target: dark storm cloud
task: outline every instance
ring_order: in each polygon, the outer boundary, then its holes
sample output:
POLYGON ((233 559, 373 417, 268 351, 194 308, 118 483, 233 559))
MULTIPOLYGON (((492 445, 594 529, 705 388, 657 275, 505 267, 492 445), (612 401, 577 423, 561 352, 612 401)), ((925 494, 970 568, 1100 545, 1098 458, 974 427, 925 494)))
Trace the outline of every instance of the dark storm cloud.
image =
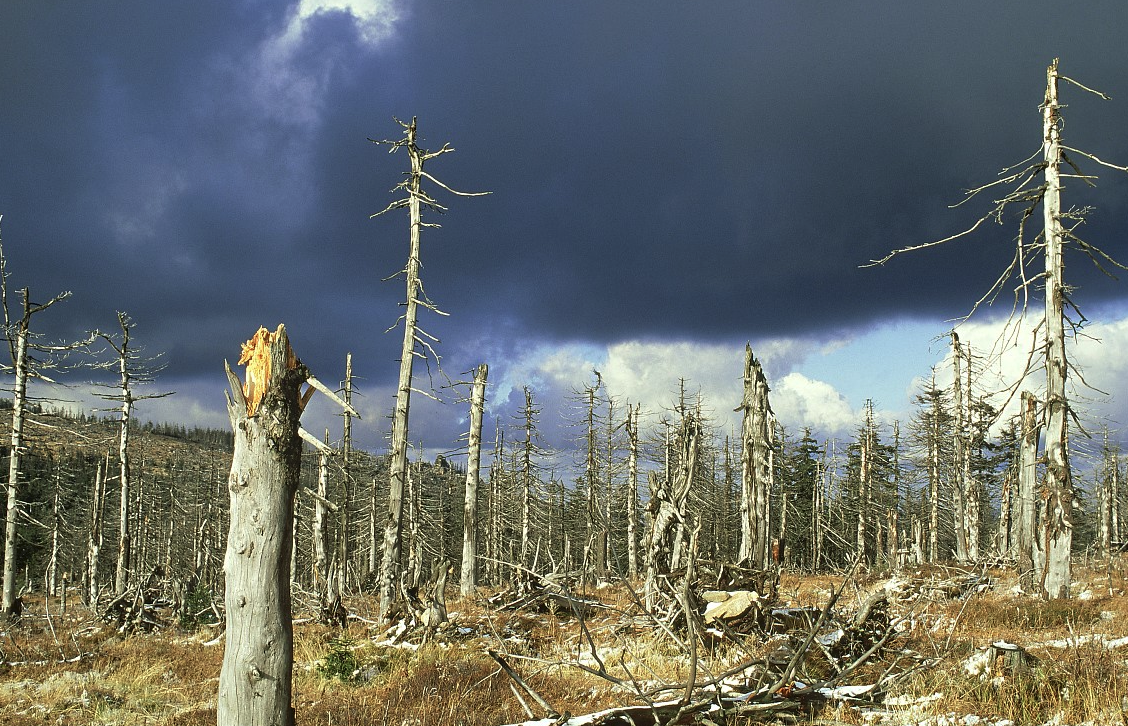
MULTIPOLYGON (((407 224, 401 213, 368 220, 388 203, 408 161, 365 140, 401 134, 392 117, 418 116, 427 147, 450 141, 458 151, 434 161, 429 170, 456 189, 493 191, 491 197, 464 199, 436 193, 452 209, 423 240, 426 290, 453 318, 428 321, 459 371, 485 357, 520 350, 529 340, 743 339, 774 335, 816 335, 897 316, 953 316, 965 312, 1009 257, 1010 225, 873 270, 858 265, 892 248, 945 236, 968 226, 986 207, 947 209, 962 193, 1038 149, 1045 65, 1061 55, 1063 73, 1114 95, 1107 103, 1068 87, 1066 140, 1109 159, 1127 161, 1128 82, 1122 38, 1128 11, 1121 3, 1089 3, 1063 14, 1058 4, 759 3, 404 3, 388 38, 368 44, 351 17, 337 11, 311 19, 298 42, 280 45, 293 9, 282 2, 154 3, 124 0, 110 3, 7 3, 0 13, 3 30, 0 208, 12 282, 46 295, 73 288, 76 298, 43 323, 61 335, 112 324, 114 309, 130 311, 150 349, 168 351, 169 376, 207 376, 260 324, 288 323, 301 355, 321 370, 338 370, 345 350, 353 350, 374 387, 393 377, 400 337, 380 332, 395 321, 401 285, 378 280, 403 266, 407 224)), ((1082 201, 1099 206, 1087 235, 1116 253, 1128 225, 1127 184, 1106 170, 1100 188, 1082 201)), ((1093 299, 1125 294, 1113 285, 1083 277, 1093 299)))

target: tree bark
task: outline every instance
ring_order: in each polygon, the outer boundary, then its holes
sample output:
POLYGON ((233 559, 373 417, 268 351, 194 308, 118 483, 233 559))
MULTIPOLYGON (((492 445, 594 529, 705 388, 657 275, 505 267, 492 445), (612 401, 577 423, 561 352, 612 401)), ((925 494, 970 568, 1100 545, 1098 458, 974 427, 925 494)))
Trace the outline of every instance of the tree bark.
POLYGON ((1038 444, 1040 432, 1037 411, 1037 400, 1031 392, 1023 391, 1021 395, 1021 426, 1018 474, 1018 511, 1015 544, 1020 582, 1028 588, 1033 584, 1031 580, 1034 571, 1041 568, 1040 562, 1042 549, 1035 536, 1036 491, 1038 444))
POLYGON ((102 528, 106 473, 108 469, 108 454, 106 460, 99 460, 96 472, 91 502, 91 522, 88 538, 85 574, 86 592, 86 602, 88 607, 93 610, 97 610, 99 595, 99 575, 100 553, 103 542, 103 533, 102 528))
POLYGON ((302 446, 299 436, 299 418, 304 404, 299 387, 308 379, 308 370, 295 358, 282 325, 272 334, 262 328, 244 348, 240 363, 249 363, 244 386, 228 367, 232 391, 227 406, 235 436, 233 460, 228 485, 230 496, 230 528, 225 560, 227 633, 217 701, 217 721, 224 725, 259 724, 266 726, 292 726, 294 719, 292 700, 293 641, 289 563, 292 546, 291 533, 292 508, 300 474, 302 446))
POLYGON ((477 502, 480 479, 482 430, 485 392, 489 367, 483 363, 476 367, 471 397, 469 441, 465 487, 463 522, 463 544, 460 588, 461 596, 465 598, 473 595, 477 587, 478 527, 477 502))
POLYGON ((131 548, 130 507, 130 484, 129 427, 133 404, 133 398, 130 378, 129 361, 129 336, 130 326, 124 314, 118 313, 122 333, 122 341, 119 349, 120 395, 120 411, 118 453, 120 498, 119 507, 119 543, 115 577, 115 594, 120 595, 124 593, 128 584, 131 548))
POLYGON ((741 511, 741 534, 740 559, 756 567, 767 567, 769 559, 769 501, 771 489, 771 410, 768 400, 768 386, 759 361, 755 359, 750 345, 746 345, 743 382, 743 400, 738 410, 743 411, 742 426, 741 474, 742 480, 741 511))
POLYGON ((637 489, 638 471, 638 449, 639 445, 638 426, 638 420, 640 409, 640 404, 636 404, 633 408, 628 404, 627 411, 626 428, 629 440, 627 494, 627 539, 628 577, 633 580, 637 578, 639 573, 637 525, 638 515, 638 493, 637 489))
POLYGON ((1046 395, 1045 482, 1046 519, 1044 533, 1046 558, 1042 574, 1042 584, 1045 596, 1052 599, 1068 597, 1071 580, 1071 554, 1073 529, 1071 472, 1066 437, 1068 406, 1065 389, 1067 370, 1064 323, 1063 230, 1061 222, 1059 165, 1061 161, 1057 59, 1047 68, 1047 89, 1043 109, 1044 131, 1045 191, 1043 199, 1045 258, 1045 318, 1047 391, 1046 395))
POLYGON ((15 564, 17 537, 17 523, 19 512, 19 482, 21 470, 21 458, 23 451, 23 426, 26 402, 26 392, 28 375, 27 354, 30 316, 29 294, 26 288, 22 291, 25 311, 19 323, 17 334, 14 365, 15 381, 13 395, 5 535, 5 546, 3 570, 3 594, 1 607, 5 614, 12 614, 16 597, 15 564))

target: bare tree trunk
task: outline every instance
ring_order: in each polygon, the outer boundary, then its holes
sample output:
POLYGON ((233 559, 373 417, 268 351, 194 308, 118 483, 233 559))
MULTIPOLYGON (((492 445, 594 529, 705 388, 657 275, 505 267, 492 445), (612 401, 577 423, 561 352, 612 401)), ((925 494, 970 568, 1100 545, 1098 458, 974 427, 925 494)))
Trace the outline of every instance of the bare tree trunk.
MULTIPOLYGON (((433 353, 429 340, 435 340, 417 327, 418 310, 420 305, 439 312, 426 298, 420 280, 420 232, 424 224, 421 218, 422 204, 442 212, 442 208, 422 188, 424 162, 454 150, 448 144, 433 153, 418 147, 416 118, 410 124, 399 122, 404 130, 404 137, 396 141, 377 141, 391 146, 391 152, 405 147, 409 155, 411 169, 406 180, 395 187, 406 192, 407 196, 392 203, 378 214, 407 207, 409 214, 409 253, 407 263, 402 272, 406 279, 406 294, 404 320, 404 333, 392 423, 387 517, 385 521, 379 581, 379 614, 382 619, 386 619, 396 598, 402 547, 403 495, 406 482, 409 411, 414 357, 433 353)), ((478 194, 458 192, 440 183, 445 190, 461 196, 478 196, 478 194)))
POLYGON ((60 547, 60 531, 63 524, 60 504, 61 482, 61 466, 56 463, 56 472, 54 480, 54 488, 52 506, 51 548, 47 576, 47 596, 55 596, 57 591, 60 547))
POLYGON ((670 572, 676 546, 672 533, 675 523, 685 524, 686 504, 691 486, 696 473, 699 448, 700 426, 694 413, 686 413, 684 417, 679 439, 678 471, 673 480, 663 480, 653 471, 649 476, 651 499, 649 505, 652 515, 652 523, 648 546, 647 573, 645 592, 647 607, 653 609, 657 592, 657 578, 670 572))
POLYGON ((627 492, 627 539, 628 577, 633 580, 639 576, 637 524, 638 516, 638 493, 637 489, 638 473, 638 449, 639 445, 638 424, 638 418, 641 404, 637 404, 632 408, 629 404, 627 408, 626 428, 629 440, 627 492))
POLYGON ((1112 477, 1110 507, 1110 518, 1111 540, 1118 546, 1121 542, 1120 518, 1119 514, 1120 508, 1120 489, 1119 446, 1113 451, 1112 470, 1112 477))
MULTIPOLYGON (((940 464, 940 421, 942 410, 939 396, 934 396, 931 420, 931 435, 928 440, 929 469, 928 474, 929 478, 928 505, 929 509, 928 562, 937 562, 939 558, 939 526, 941 469, 940 464)), ((935 390, 935 377, 931 388, 935 390)))
POLYGON ((291 537, 292 510, 300 474, 302 446, 299 436, 299 419, 304 402, 299 392, 309 373, 291 351, 283 325, 272 334, 262 328, 244 348, 240 363, 248 363, 245 386, 228 367, 231 390, 227 408, 235 435, 233 461, 228 483, 230 495, 230 529, 225 560, 227 633, 217 699, 217 719, 220 724, 261 724, 273 726, 292 726, 294 719, 292 700, 293 642, 290 579, 287 572, 293 543, 291 537))
POLYGON ((767 567, 769 558, 771 470, 771 410, 768 401, 768 386, 760 364, 753 355, 750 345, 746 345, 745 355, 743 400, 737 410, 742 410, 742 439, 741 470, 742 478, 740 559, 756 567, 767 567))
POLYGON ((404 334, 401 352, 399 377, 393 415, 388 506, 384 529, 379 591, 380 600, 379 612, 381 619, 386 619, 396 598, 402 547, 404 496, 407 473, 408 424, 414 359, 416 354, 416 333, 420 287, 420 240, 421 218, 419 197, 423 163, 423 156, 415 145, 415 128, 414 123, 408 129, 409 149, 411 164, 411 192, 409 198, 410 232, 410 248, 406 271, 406 310, 404 314, 404 334))
POLYGON ((92 610, 96 611, 98 607, 99 591, 99 568, 100 552, 103 542, 103 533, 102 528, 106 473, 108 469, 108 455, 106 460, 100 460, 97 467, 91 503, 91 524, 88 536, 86 567, 86 598, 87 606, 92 610))
POLYGON ((601 515, 598 500, 599 481, 598 476, 598 460, 596 454, 596 440, 595 417, 596 395, 601 382, 597 381, 596 386, 585 386, 584 393, 587 399, 586 444, 585 463, 586 495, 586 549, 595 545, 594 562, 594 569, 602 574, 605 557, 601 545, 605 544, 602 534, 606 525, 601 523, 601 515))
POLYGON ((1103 457, 1103 468, 1097 488, 1098 499, 1097 518, 1097 550, 1100 555, 1107 556, 1111 549, 1111 505, 1115 481, 1115 471, 1117 467, 1109 440, 1107 426, 1104 430, 1103 457))
POLYGON ((524 418, 524 441, 521 453, 521 516, 520 565, 529 567, 531 529, 532 523, 533 451, 533 424, 534 412, 531 389, 526 385, 524 388, 525 406, 523 410, 524 418))
POLYGON ((3 600, 0 606, 5 614, 12 615, 16 599, 15 562, 17 539, 17 522, 19 514, 19 482, 21 470, 21 458, 23 451, 23 427, 26 402, 26 392, 28 375, 27 352, 31 311, 28 289, 22 291, 24 304, 24 313, 18 326, 14 364, 15 381, 13 395, 5 535, 5 548, 3 570, 3 600))
POLYGON ((337 569, 335 573, 337 577, 335 591, 338 601, 334 610, 340 610, 339 598, 346 593, 351 554, 350 541, 351 515, 354 491, 351 462, 352 438, 352 416, 350 412, 352 396, 352 355, 350 351, 346 356, 346 372, 343 391, 346 407, 343 413, 343 433, 341 450, 342 490, 338 513, 337 569))
POLYGON ((1027 587, 1031 587, 1033 573, 1041 568, 1042 548, 1035 535, 1036 492, 1038 445, 1040 430, 1035 396, 1026 390, 1021 393, 1021 431, 1018 476, 1018 519, 1015 538, 1018 567, 1021 582, 1027 587))
POLYGON ((115 574, 115 594, 123 594, 128 586, 131 546, 130 513, 130 482, 129 431, 133 402, 128 363, 129 359, 129 334, 130 326, 123 314, 118 313, 123 336, 119 352, 120 382, 120 417, 118 451, 120 500, 119 507, 119 542, 117 562, 115 574))
POLYGON ((1004 474, 1001 490, 999 518, 996 531, 995 553, 1000 557, 1007 557, 1013 553, 1013 514, 1014 504, 1013 499, 1015 478, 1010 467, 1004 474))
POLYGON ((969 561, 968 535, 969 530, 967 502, 967 442, 965 433, 967 424, 965 415, 962 366, 963 355, 960 341, 957 333, 953 330, 951 334, 953 369, 953 405, 955 417, 953 432, 953 440, 955 456, 953 491, 955 498, 953 505, 956 545, 956 558, 961 563, 969 561))
POLYGON ((477 587, 478 528, 477 502, 480 479, 482 430, 485 392, 488 373, 488 365, 483 363, 476 368, 471 398, 469 442, 465 488, 463 526, 463 542, 461 576, 461 596, 465 598, 473 595, 477 587))
POLYGON ((1043 199, 1045 258, 1045 317, 1047 396, 1046 403, 1045 498, 1046 504, 1045 541, 1046 559, 1042 573, 1042 585, 1046 596, 1052 599, 1068 597, 1071 580, 1071 554, 1073 527, 1072 504, 1072 484, 1066 437, 1068 410, 1065 388, 1067 369, 1064 326, 1063 231, 1061 222, 1059 165, 1061 161, 1057 59, 1047 68, 1047 90, 1043 109, 1044 131, 1045 191, 1043 199))
MULTIPOLYGON (((329 561, 328 552, 329 548, 327 519, 328 511, 326 504, 328 492, 329 466, 329 452, 325 449, 319 450, 317 495, 314 499, 314 512, 312 522, 312 542, 313 560, 312 567, 313 585, 323 612, 328 612, 329 596, 329 561)), ((324 439, 328 445, 329 433, 326 428, 324 439)))

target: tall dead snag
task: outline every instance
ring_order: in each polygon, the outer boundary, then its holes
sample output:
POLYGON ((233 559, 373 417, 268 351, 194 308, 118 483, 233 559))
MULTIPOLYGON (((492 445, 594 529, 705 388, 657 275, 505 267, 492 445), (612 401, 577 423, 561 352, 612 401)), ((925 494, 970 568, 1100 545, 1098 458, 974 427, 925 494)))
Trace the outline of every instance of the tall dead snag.
POLYGON ((380 616, 387 619, 396 596, 402 548, 403 500, 407 471, 408 425, 411 392, 415 391, 427 395, 431 395, 412 387, 413 364, 416 357, 435 357, 431 343, 438 341, 417 327, 418 308, 422 306, 442 315, 446 315, 427 298, 420 279, 420 233, 423 226, 438 227, 433 223, 423 223, 421 217, 422 206, 441 213, 446 209, 421 188, 424 177, 451 193, 461 196, 480 196, 481 193, 457 192, 424 171, 425 162, 455 150, 446 143, 438 151, 428 152, 417 145, 417 125, 414 117, 410 124, 395 119, 404 128, 404 138, 370 142, 388 145, 390 154, 402 148, 407 150, 411 168, 406 179, 393 189, 403 191, 407 196, 392 203, 372 217, 397 209, 407 208, 409 212, 409 253, 406 267, 393 277, 403 274, 406 281, 406 302, 403 316, 404 332, 391 435, 388 507, 384 530, 379 578, 380 616))
POLYGON ((963 564, 969 560, 969 525, 967 519, 967 446, 962 367, 963 358, 961 344, 957 333, 954 329, 951 333, 953 372, 953 407, 955 417, 953 435, 955 458, 953 490, 954 495, 954 525, 956 545, 956 559, 963 564))
POLYGON ((83 589, 87 607, 94 611, 98 611, 99 601, 99 575, 100 553, 103 542, 103 511, 105 491, 105 480, 108 469, 108 454, 105 460, 99 460, 94 481, 91 502, 91 513, 84 576, 85 587, 83 589))
POLYGON ((468 438, 468 451, 465 487, 463 526, 463 544, 460 589, 463 598, 473 595, 477 586, 478 517, 477 512, 478 489, 480 481, 481 453, 481 438, 485 392, 488 373, 488 365, 482 362, 475 370, 470 406, 470 428, 468 438))
POLYGON ((686 526, 686 507, 691 486, 697 472, 697 461, 700 448, 701 425, 693 412, 685 412, 679 433, 677 469, 671 478, 664 478, 651 471, 649 475, 651 494, 649 505, 651 513, 651 530, 649 534, 646 583, 645 590, 647 608, 654 608, 658 589, 658 578, 670 572, 679 546, 675 532, 676 525, 686 526))
MULTIPOLYGON (((1095 175, 1082 173, 1076 161, 1081 158, 1118 171, 1128 171, 1128 167, 1112 165, 1089 153, 1062 144, 1060 133, 1062 125, 1058 95, 1059 81, 1064 80, 1101 97, 1108 97, 1059 74, 1057 58, 1047 68, 1046 93, 1041 107, 1042 123, 1041 158, 1006 168, 998 180, 966 192, 965 201, 988 189, 1008 186, 1010 191, 994 202, 993 208, 965 231, 937 241, 896 250, 870 264, 883 264, 897 254, 939 245, 969 234, 989 220, 1000 220, 1009 205, 1021 207, 1015 251, 1008 266, 988 292, 973 305, 972 314, 982 304, 991 302, 1014 279, 1015 310, 1002 342, 1008 343, 1026 312, 1032 288, 1038 283, 1044 287, 1044 314, 1037 327, 1045 338, 1030 351, 1032 359, 1040 351, 1046 377, 1045 412, 1045 472, 1041 495, 1045 512, 1038 535, 1046 557, 1038 574, 1038 585, 1047 598, 1068 597, 1071 575, 1073 485, 1067 443, 1067 424, 1072 413, 1065 389, 1069 371, 1065 341, 1066 307, 1078 308, 1068 297, 1064 276, 1064 248, 1067 242, 1086 254, 1103 272, 1107 264, 1127 270, 1101 249, 1082 240, 1073 232, 1085 217, 1085 209, 1061 210, 1061 164, 1068 164, 1075 172, 1069 175, 1092 185, 1095 175), (1026 238, 1025 224, 1042 205, 1043 229, 1032 242, 1026 238), (1044 255, 1044 272, 1032 276, 1027 268, 1029 254, 1040 249, 1044 255)), ((1013 384, 1012 393, 1024 383, 1021 379, 1013 384)))
POLYGON ((36 370, 35 363, 29 356, 31 349, 55 352, 72 349, 90 342, 58 346, 41 346, 32 341, 31 322, 32 316, 69 297, 70 292, 64 292, 41 304, 32 303, 28 287, 20 290, 23 311, 18 319, 12 320, 9 315, 6 291, 6 273, 4 269, 2 249, 0 249, 0 298, 4 313, 5 335, 8 341, 12 364, 10 369, 14 375, 6 514, 3 583, 2 609, 5 614, 13 614, 16 604, 16 575, 17 525, 20 518, 20 498, 21 461, 24 450, 24 426, 28 400, 27 385, 30 378, 43 376, 36 370))
POLYGON ((760 364, 748 343, 745 353, 743 401, 736 410, 742 411, 742 451, 741 455, 742 475, 740 560, 761 568, 768 567, 770 553, 769 542, 770 531, 769 506, 772 483, 771 453, 772 447, 772 413, 768 400, 769 389, 760 364))
POLYGON ((1067 419, 1069 408, 1065 390, 1067 371, 1065 343, 1065 297, 1063 252, 1064 234, 1060 199, 1061 185, 1059 167, 1062 162, 1058 92, 1058 63, 1056 58, 1047 70, 1047 88, 1043 111, 1045 181, 1043 203, 1045 258, 1045 362, 1047 382, 1046 398, 1045 475, 1043 496, 1046 508, 1044 524, 1045 559, 1042 572, 1042 589, 1048 598, 1068 598, 1071 579, 1071 557, 1073 526, 1072 509, 1072 482, 1067 443, 1067 419))
POLYGON ((1019 447, 1018 486, 1018 510, 1015 547, 1020 581, 1026 587, 1031 587, 1033 572, 1042 568, 1043 549, 1035 537, 1038 444, 1040 433, 1036 395, 1024 390, 1021 395, 1021 426, 1019 447))
POLYGON ((636 404, 632 407, 628 402, 625 426, 629 441, 627 491, 627 541, 628 577, 633 580, 637 578, 639 573, 638 562, 637 523, 638 519, 638 493, 637 489, 639 440, 638 425, 641 404, 636 404))
POLYGON ((1099 553, 1106 556, 1111 555, 1113 539, 1115 539, 1113 523, 1113 504, 1118 499, 1119 481, 1119 447, 1110 443, 1107 426, 1104 431, 1104 440, 1102 448, 1103 469, 1098 483, 1098 505, 1097 548, 1099 553))
POLYGON ((131 347, 131 332, 135 325, 126 313, 118 311, 117 315, 121 333, 120 338, 105 334, 99 334, 115 357, 96 366, 103 369, 116 369, 120 379, 115 392, 98 394, 100 398, 117 403, 119 416, 118 461, 120 497, 119 502, 119 542, 114 591, 117 595, 123 594, 128 586, 132 543, 130 503, 132 499, 131 486, 131 460, 129 440, 134 404, 139 401, 174 395, 170 392, 138 395, 135 388, 153 382, 157 373, 164 367, 156 364, 153 358, 143 358, 136 347, 131 347))
POLYGON ((292 549, 292 512, 301 466, 302 440, 318 440, 300 429, 300 415, 315 387, 343 406, 344 402, 315 379, 292 352, 283 324, 273 334, 262 327, 243 347, 239 364, 248 366, 243 384, 227 365, 229 384, 228 411, 234 433, 234 450, 228 484, 230 499, 230 528, 224 565, 226 578, 226 643, 218 690, 217 717, 220 724, 265 724, 287 726, 295 722, 291 704, 293 639, 291 613, 290 557, 292 549), (303 394, 299 391, 304 382, 312 387, 303 394))

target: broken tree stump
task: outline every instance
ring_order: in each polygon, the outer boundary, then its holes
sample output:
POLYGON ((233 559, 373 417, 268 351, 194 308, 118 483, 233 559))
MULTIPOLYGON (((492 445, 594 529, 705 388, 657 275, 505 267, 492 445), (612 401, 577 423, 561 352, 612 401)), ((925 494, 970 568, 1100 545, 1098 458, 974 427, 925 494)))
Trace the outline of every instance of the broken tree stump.
POLYGON ((292 690, 293 642, 289 564, 293 544, 291 527, 293 500, 298 487, 302 447, 299 418, 305 402, 299 391, 310 375, 291 350, 283 325, 272 333, 262 328, 244 345, 239 363, 247 365, 246 383, 242 385, 228 365, 227 372, 231 387, 227 406, 234 433, 234 453, 228 483, 230 498, 230 528, 225 559, 227 634, 218 692, 217 721, 223 725, 260 724, 275 726, 293 726, 292 690))

